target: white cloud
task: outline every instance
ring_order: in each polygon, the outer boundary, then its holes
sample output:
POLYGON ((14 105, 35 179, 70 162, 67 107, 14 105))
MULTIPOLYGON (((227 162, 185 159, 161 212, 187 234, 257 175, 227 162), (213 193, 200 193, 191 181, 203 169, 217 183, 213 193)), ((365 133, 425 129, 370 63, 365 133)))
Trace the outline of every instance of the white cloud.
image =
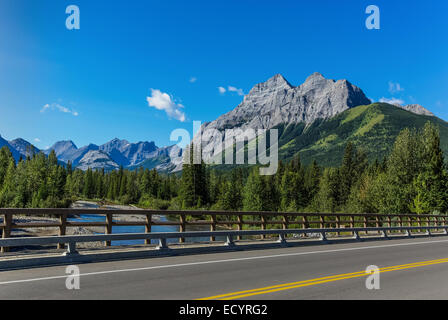
POLYGON ((181 110, 185 107, 181 104, 175 103, 169 94, 164 93, 157 89, 151 89, 151 97, 147 97, 147 100, 149 107, 153 107, 159 110, 165 111, 167 115, 171 118, 173 118, 185 123, 186 117, 185 113, 181 110))
POLYGON ((219 92, 222 94, 226 93, 227 91, 230 92, 234 92, 238 94, 239 96, 243 96, 244 94, 244 93, 243 89, 240 89, 233 86, 228 86, 227 89, 225 87, 219 86, 221 87, 218 87, 219 92))
POLYGON ((42 141, 38 138, 35 138, 34 141, 38 143, 42 141))
POLYGON ((399 83, 395 83, 391 81, 389 81, 389 91, 392 95, 393 94, 404 91, 404 89, 399 83))
POLYGON ((236 92, 239 96, 243 96, 244 94, 243 89, 239 89, 235 87, 231 86, 228 86, 228 91, 231 92, 236 92))
POLYGON ((197 80, 197 78, 195 77, 191 77, 189 81, 191 83, 195 83, 197 80))
POLYGON ((226 91, 227 90, 223 87, 218 87, 219 92, 222 94, 224 94, 226 91))
POLYGON ((58 103, 53 103, 49 104, 45 104, 42 108, 40 112, 43 113, 47 111, 48 110, 56 110, 64 113, 68 113, 73 115, 74 116, 78 116, 79 114, 79 113, 75 111, 63 106, 58 103))
POLYGON ((405 103, 402 99, 394 98, 384 98, 384 97, 380 99, 379 102, 386 103, 390 104, 395 105, 403 106, 405 103))

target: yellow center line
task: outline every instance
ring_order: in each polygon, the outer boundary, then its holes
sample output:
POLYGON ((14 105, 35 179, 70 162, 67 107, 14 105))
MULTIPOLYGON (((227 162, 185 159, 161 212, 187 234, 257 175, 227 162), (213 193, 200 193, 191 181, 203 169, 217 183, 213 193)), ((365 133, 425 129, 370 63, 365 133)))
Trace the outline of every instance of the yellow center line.
MULTIPOLYGON (((237 299, 257 295, 292 289, 302 287, 309 286, 352 278, 367 276, 373 273, 364 271, 335 275, 290 283, 277 285, 255 289, 235 292, 199 299, 200 300, 212 300, 217 299, 226 300, 237 299)), ((401 265, 379 268, 379 272, 387 272, 407 269, 444 263, 448 263, 448 257, 443 259, 439 259, 419 262, 401 265)))

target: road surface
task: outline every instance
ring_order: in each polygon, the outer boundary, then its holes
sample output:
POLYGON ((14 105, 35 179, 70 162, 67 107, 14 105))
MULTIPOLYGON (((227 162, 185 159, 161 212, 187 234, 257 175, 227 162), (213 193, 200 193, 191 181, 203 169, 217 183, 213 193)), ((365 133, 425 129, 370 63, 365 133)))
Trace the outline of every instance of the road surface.
POLYGON ((434 237, 318 245, 276 249, 229 252, 225 253, 193 255, 98 263, 80 265, 80 290, 67 290, 66 285, 66 266, 60 266, 0 272, 0 299, 183 299, 307 299, 448 299, 448 237, 434 237), (368 290, 365 284, 367 276, 363 272, 370 264, 380 267, 380 290, 368 290))

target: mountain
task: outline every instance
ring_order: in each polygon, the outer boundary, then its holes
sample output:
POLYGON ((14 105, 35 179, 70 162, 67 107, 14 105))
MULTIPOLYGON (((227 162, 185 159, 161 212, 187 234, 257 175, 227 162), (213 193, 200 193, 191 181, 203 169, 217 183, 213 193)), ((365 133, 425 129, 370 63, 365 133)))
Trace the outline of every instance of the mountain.
POLYGON ((142 162, 137 165, 131 166, 127 168, 131 169, 136 169, 140 167, 151 170, 154 169, 165 172, 176 172, 182 170, 183 150, 179 146, 175 145, 171 146, 159 148, 151 155, 151 157, 142 162))
POLYGON ((43 152, 48 155, 53 149, 58 159, 66 162, 72 158, 72 154, 78 150, 77 146, 73 143, 74 142, 70 140, 68 141, 61 141, 57 142, 52 146, 48 149, 43 152))
POLYGON ((93 144, 88 145, 78 149, 76 145, 72 141, 62 141, 56 142, 53 146, 43 152, 48 155, 52 150, 54 150, 58 159, 62 161, 67 163, 69 160, 73 166, 77 166, 78 162, 90 151, 99 149, 99 147, 93 144))
POLYGON ((10 150, 15 160, 17 161, 19 160, 21 156, 20 152, 19 152, 13 147, 12 147, 8 141, 4 139, 0 136, 0 149, 5 146, 7 146, 10 150))
POLYGON ((330 118, 354 106, 370 104, 369 100, 360 89, 346 80, 332 80, 326 79, 319 73, 314 73, 301 85, 297 87, 292 86, 282 75, 276 75, 265 82, 256 85, 244 98, 243 102, 234 109, 210 123, 204 128, 215 128, 219 130, 230 128, 250 128, 269 129, 281 123, 303 123, 310 124, 316 120, 330 118))
POLYGON ((99 150, 89 150, 80 160, 77 165, 77 168, 83 170, 91 169, 94 170, 103 168, 107 171, 115 170, 120 167, 109 157, 107 153, 99 150))
MULTIPOLYGON (((333 80, 324 78, 321 73, 312 73, 303 84, 297 87, 292 86, 282 75, 278 74, 263 83, 255 85, 244 98, 242 103, 233 110, 221 116, 214 121, 205 124, 200 128, 204 132, 204 138, 211 140, 210 150, 215 150, 217 145, 221 143, 221 139, 214 137, 205 130, 216 129, 224 134, 226 129, 270 129, 283 124, 303 124, 307 127, 317 120, 329 119, 350 108, 371 103, 360 88, 356 87, 346 80, 333 80)), ((198 143, 199 135, 192 141, 198 143)))
POLYGON ((39 153, 41 151, 40 150, 26 140, 19 138, 16 139, 8 142, 16 151, 17 151, 21 154, 23 158, 26 158, 27 156, 31 156, 35 153, 39 153))
POLYGON ((50 148, 44 151, 47 155, 54 149, 59 160, 66 162, 71 161, 73 166, 85 170, 90 166, 93 168, 100 168, 102 163, 108 171, 121 166, 125 168, 138 168, 139 166, 156 167, 163 164, 163 168, 170 168, 176 166, 171 161, 168 150, 173 147, 158 148, 154 142, 145 142, 131 143, 126 140, 121 140, 116 138, 100 146, 92 144, 79 148, 71 141, 61 141, 56 143, 50 148), (144 166, 144 162, 149 160, 154 164, 150 165, 148 161, 144 166))
MULTIPOLYGON (((203 124, 201 128, 203 141, 212 141, 201 146, 211 151, 217 150, 224 138, 215 135, 207 129, 216 129, 224 135, 226 129, 279 129, 279 160, 289 160, 298 155, 306 163, 316 160, 324 166, 334 166, 340 164, 345 146, 349 140, 367 151, 369 159, 381 159, 390 152, 396 137, 402 129, 412 127, 421 128, 428 120, 440 129, 443 149, 448 156, 448 123, 434 116, 432 112, 419 105, 396 106, 384 103, 371 103, 362 90, 346 80, 327 80, 319 73, 314 73, 308 77, 302 85, 294 87, 282 75, 276 75, 265 82, 256 85, 236 108, 211 122, 203 124)), ((196 135, 193 141, 196 145, 200 136, 196 135)), ((221 165, 214 168, 224 169, 230 166, 221 165)))
MULTIPOLYGON (((226 129, 241 129, 240 134, 247 129, 279 129, 279 160, 288 160, 298 155, 306 163, 316 160, 323 166, 334 166, 340 163, 345 146, 350 140, 355 146, 365 148, 370 160, 382 158, 389 153, 396 137, 402 129, 410 127, 421 128, 428 120, 436 125, 440 130, 442 148, 448 156, 448 124, 420 105, 413 104, 404 106, 384 103, 371 103, 362 90, 348 81, 327 79, 321 73, 313 73, 300 86, 293 86, 279 73, 265 82, 255 85, 236 108, 212 121, 203 124, 201 128, 202 140, 209 141, 201 146, 212 152, 223 142, 224 137, 219 135, 214 136, 213 130, 217 130, 224 136, 226 129)), ((134 143, 116 138, 100 146, 92 144, 79 148, 71 141, 59 141, 43 153, 49 154, 50 150, 55 150, 58 160, 66 162, 71 161, 74 167, 84 170, 88 168, 114 170, 122 166, 128 169, 145 168, 168 172, 176 172, 182 170, 182 158, 184 150, 177 146, 157 147, 154 142, 140 142, 134 143)), ((0 147, 7 145, 16 159, 27 152, 32 145, 23 139, 17 139, 9 142, 0 137, 0 147)), ((201 134, 194 137, 193 142, 197 144, 201 134)), ((223 165, 214 168, 227 168, 232 167, 223 165)))
POLYGON ((448 123, 434 116, 417 114, 389 104, 382 103, 368 104, 349 109, 330 119, 317 121, 307 128, 304 124, 283 124, 276 127, 279 131, 279 158, 287 160, 299 155, 302 161, 308 164, 314 160, 325 166, 335 166, 340 164, 346 143, 350 140, 356 147, 363 148, 367 153, 369 160, 379 159, 380 160, 390 152, 396 138, 401 130, 408 128, 422 128, 428 120, 439 129, 441 140, 441 146, 445 154, 448 155, 448 123))
POLYGON ((409 104, 411 105, 402 106, 402 108, 413 113, 421 115, 434 116, 435 116, 433 113, 426 109, 422 106, 417 104, 409 104))
POLYGON ((128 141, 115 138, 109 142, 99 147, 100 150, 106 152, 117 164, 125 166, 134 166, 139 164, 150 158, 156 157, 156 152, 158 149, 154 142, 147 142, 129 143, 128 141))

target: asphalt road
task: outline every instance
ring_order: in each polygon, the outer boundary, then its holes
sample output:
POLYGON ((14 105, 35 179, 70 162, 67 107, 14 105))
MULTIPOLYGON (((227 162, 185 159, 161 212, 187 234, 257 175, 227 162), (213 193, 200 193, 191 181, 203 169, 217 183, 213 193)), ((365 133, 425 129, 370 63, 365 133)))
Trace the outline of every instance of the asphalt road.
POLYGON ((368 242, 318 245, 289 248, 156 258, 116 262, 110 262, 78 265, 81 273, 79 290, 67 290, 66 285, 66 267, 62 266, 0 272, 0 299, 198 299, 202 298, 229 299, 448 299, 448 237, 436 237, 434 238, 417 238, 401 240, 383 240, 368 242), (364 272, 369 265, 377 265, 380 269, 380 289, 368 290, 365 285, 367 276, 364 272))

